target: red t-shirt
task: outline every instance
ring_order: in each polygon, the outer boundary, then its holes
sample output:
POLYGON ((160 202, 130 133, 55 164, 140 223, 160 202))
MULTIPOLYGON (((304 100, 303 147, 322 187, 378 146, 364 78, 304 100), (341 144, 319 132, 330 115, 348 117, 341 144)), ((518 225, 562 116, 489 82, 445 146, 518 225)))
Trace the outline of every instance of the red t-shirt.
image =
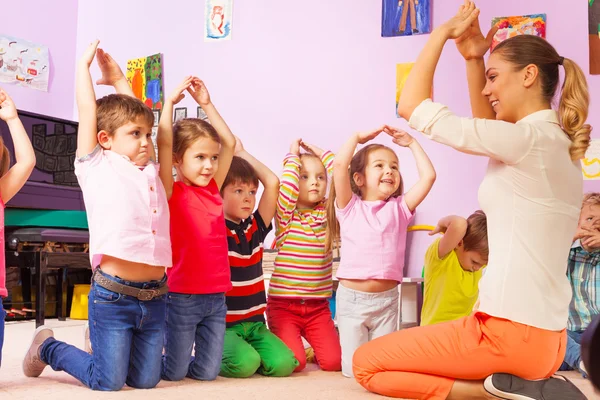
POLYGON ((228 291, 232 288, 228 256, 227 233, 223 209, 223 202, 217 185, 214 179, 205 187, 189 186, 181 182, 174 182, 172 195, 169 201, 170 213, 170 225, 173 261, 173 267, 167 270, 169 290, 176 293, 197 294, 223 293, 228 291))

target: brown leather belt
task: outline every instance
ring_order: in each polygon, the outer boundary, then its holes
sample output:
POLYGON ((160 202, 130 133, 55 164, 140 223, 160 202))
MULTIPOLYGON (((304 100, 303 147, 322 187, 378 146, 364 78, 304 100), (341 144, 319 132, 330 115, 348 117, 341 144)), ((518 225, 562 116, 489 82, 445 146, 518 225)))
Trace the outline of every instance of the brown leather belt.
POLYGON ((116 293, 135 297, 141 301, 149 301, 156 297, 166 294, 169 290, 168 286, 165 282, 161 287, 153 289, 142 289, 129 286, 116 282, 107 278, 101 274, 95 271, 93 275, 93 281, 97 283, 100 286, 108 290, 116 293))

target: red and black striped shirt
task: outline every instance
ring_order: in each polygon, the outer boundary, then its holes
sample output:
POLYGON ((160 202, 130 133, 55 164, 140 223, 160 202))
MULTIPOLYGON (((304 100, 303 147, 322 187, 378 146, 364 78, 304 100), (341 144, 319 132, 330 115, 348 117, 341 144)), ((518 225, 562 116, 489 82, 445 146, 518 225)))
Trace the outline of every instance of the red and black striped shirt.
POLYGON ((226 321, 228 327, 243 322, 265 322, 264 313, 266 306, 266 297, 262 266, 263 252, 263 245, 265 238, 272 228, 271 224, 267 227, 256 210, 252 216, 238 224, 226 219, 231 280, 233 288, 226 293, 227 313, 226 321))

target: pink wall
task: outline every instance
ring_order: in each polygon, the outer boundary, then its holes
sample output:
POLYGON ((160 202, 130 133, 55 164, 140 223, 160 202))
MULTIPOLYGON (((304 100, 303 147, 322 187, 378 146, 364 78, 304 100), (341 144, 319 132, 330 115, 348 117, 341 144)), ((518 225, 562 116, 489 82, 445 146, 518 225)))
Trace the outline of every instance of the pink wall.
MULTIPOLYGON (((300 3, 275 0, 236 1, 233 19, 233 41, 207 44, 202 40, 204 1, 178 0, 166 3, 157 0, 143 1, 104 0, 80 2, 78 12, 77 56, 95 38, 102 39, 101 45, 124 67, 127 59, 163 52, 164 56, 166 92, 171 91, 184 75, 195 74, 205 80, 215 103, 235 133, 243 139, 248 150, 277 171, 292 139, 298 137, 336 151, 351 132, 387 123, 405 127, 405 123, 395 117, 395 64, 415 60, 427 37, 380 38, 381 1, 307 0, 300 3)), ((476 193, 486 165, 486 159, 463 155, 419 137, 437 167, 438 179, 431 194, 418 210, 416 223, 434 224, 439 217, 451 213, 467 215, 478 207, 476 193)), ((544 12, 548 14, 548 38, 563 56, 572 58, 587 69, 587 10, 585 1, 567 8, 562 2, 507 0, 500 2, 481 1, 483 26, 494 16, 513 15, 544 12)), ((464 63, 450 42, 442 57, 435 82, 435 100, 449 104, 456 113, 469 115, 464 63)), ((411 249, 410 274, 420 274, 424 248, 431 241, 423 234, 417 234, 411 249)), ((462 0, 434 1, 434 27, 453 14, 462 0)), ((405 149, 398 149, 405 180, 409 186, 416 181, 416 172, 411 155, 405 149)), ((592 77, 590 83, 593 99, 600 98, 600 77, 592 77)), ((188 107, 188 116, 196 116, 196 104, 185 98, 182 105, 188 107)), ((600 126, 598 113, 591 112, 590 123, 600 126)), ((595 187, 588 182, 586 189, 591 191, 595 187)), ((94 79, 98 77, 98 70, 93 68, 94 79)), ((596 111, 599 99, 591 105, 596 111)), ((100 96, 109 90, 98 90, 100 96)), ((385 137, 382 142, 391 144, 385 137)))
POLYGON ((57 2, 42 0, 30 0, 26 2, 7 1, 1 3, 2 21, 0 28, 0 33, 48 46, 49 50, 51 72, 48 92, 43 92, 9 84, 1 84, 12 97, 19 109, 60 118, 71 119, 74 101, 75 50, 77 31, 77 0, 61 0, 57 2))

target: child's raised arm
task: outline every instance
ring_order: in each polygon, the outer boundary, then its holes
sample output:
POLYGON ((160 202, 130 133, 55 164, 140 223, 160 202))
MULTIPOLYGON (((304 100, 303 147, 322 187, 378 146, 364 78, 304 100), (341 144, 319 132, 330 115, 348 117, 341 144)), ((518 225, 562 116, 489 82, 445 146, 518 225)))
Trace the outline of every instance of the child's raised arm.
POLYGON ((463 239, 467 231, 468 223, 467 225, 467 220, 459 216, 450 215, 439 220, 434 230, 429 233, 430 236, 440 233, 445 233, 440 240, 438 247, 438 257, 442 259, 447 256, 450 252, 456 248, 463 239))
POLYGON ((393 142, 403 147, 408 147, 412 152, 415 159, 419 176, 419 181, 404 195, 404 199, 409 209, 413 212, 417 207, 425 198, 430 191, 436 179, 436 172, 429 158, 419 143, 410 135, 406 132, 396 128, 386 126, 384 131, 393 137, 393 142))
POLYGON ((258 211, 262 219, 266 226, 269 226, 276 212, 277 206, 277 200, 279 192, 279 178, 265 165, 246 151, 240 139, 236 137, 236 141, 235 154, 239 157, 247 161, 254 169, 260 181, 264 187, 263 193, 260 199, 258 207, 258 211))
POLYGON ((336 196, 335 200, 337 207, 341 209, 345 208, 352 198, 352 193, 349 172, 349 167, 358 144, 364 144, 378 136, 384 130, 384 126, 371 131, 357 133, 351 136, 340 149, 337 154, 333 163, 333 173, 334 185, 336 196))
POLYGON ((173 163, 173 128, 172 124, 173 106, 181 101, 185 96, 184 91, 190 87, 193 78, 189 75, 176 89, 170 96, 165 99, 159 122, 157 136, 158 157, 160 162, 159 176, 163 184, 168 200, 171 196, 173 187, 173 177, 172 173, 173 163))
POLYGON ((214 177, 219 189, 220 189, 228 173, 234 153, 235 145, 235 137, 224 120, 218 112, 214 105, 211 101, 209 93, 203 81, 197 78, 194 78, 191 85, 187 90, 195 100, 202 108, 205 112, 210 122, 215 129, 219 136, 221 141, 221 149, 219 154, 218 169, 214 177))
POLYGON ((277 198, 276 225, 278 230, 286 226, 291 218, 296 207, 299 194, 299 173, 301 166, 299 155, 302 139, 297 139, 292 142, 289 152, 284 159, 284 166, 277 198))
MULTIPOLYGON (((35 154, 31 142, 23 125, 18 116, 16 107, 10 97, 4 90, 0 88, 0 118, 7 123, 12 138, 16 162, 5 175, 0 178, 0 193, 3 203, 8 202, 23 186, 29 177, 35 165, 36 161, 35 154)), ((4 151, 3 157, 9 157, 8 152, 4 151)), ((7 162, 8 164, 9 160, 2 160, 2 163, 7 162)))
POLYGON ((128 83, 126 78, 121 69, 114 59, 110 55, 102 49, 98 47, 96 54, 97 62, 103 76, 95 83, 98 85, 104 85, 113 86, 117 93, 132 96, 130 97, 135 97, 132 89, 128 83))
POLYGON ((78 109, 79 121, 77 140, 77 157, 82 157, 91 153, 98 143, 97 136, 97 110, 95 94, 89 69, 90 65, 94 58, 99 41, 97 40, 88 46, 78 63, 76 75, 76 97, 78 109))

